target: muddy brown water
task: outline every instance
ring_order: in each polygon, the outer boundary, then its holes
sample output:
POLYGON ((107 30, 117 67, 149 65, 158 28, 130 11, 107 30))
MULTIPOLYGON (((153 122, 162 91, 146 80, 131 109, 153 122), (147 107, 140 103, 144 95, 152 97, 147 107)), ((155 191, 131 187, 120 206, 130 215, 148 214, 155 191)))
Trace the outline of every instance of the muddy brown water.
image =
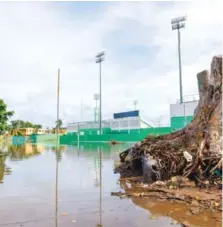
POLYGON ((118 226, 127 227, 142 227, 146 226, 157 227, 176 227, 183 226, 177 222, 186 222, 192 226, 203 227, 221 226, 220 222, 214 221, 212 212, 204 212, 199 216, 188 216, 185 206, 181 204, 175 204, 168 202, 153 201, 148 199, 132 198, 122 199, 110 196, 112 192, 121 190, 118 180, 119 176, 113 173, 114 162, 118 160, 118 153, 130 146, 129 144, 115 145, 83 144, 78 146, 61 146, 57 155, 55 146, 42 144, 35 145, 31 144, 17 146, 8 145, 7 149, 4 149, 4 153, 0 151, 0 226, 17 227, 17 226, 36 227, 70 227, 74 226, 83 227, 114 227, 118 226), (100 148, 102 152, 101 153, 102 168, 100 170, 100 148))

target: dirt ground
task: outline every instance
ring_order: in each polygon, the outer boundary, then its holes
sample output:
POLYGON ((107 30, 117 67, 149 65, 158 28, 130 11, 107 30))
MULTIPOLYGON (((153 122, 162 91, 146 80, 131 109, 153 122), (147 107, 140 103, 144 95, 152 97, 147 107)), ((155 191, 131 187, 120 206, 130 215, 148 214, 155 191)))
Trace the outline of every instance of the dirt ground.
POLYGON ((183 187, 174 187, 163 182, 157 182, 151 185, 147 185, 141 184, 139 178, 132 178, 128 179, 121 179, 120 182, 123 191, 117 192, 112 193, 113 196, 118 196, 121 198, 130 197, 133 202, 138 206, 148 210, 156 217, 161 216, 168 216, 174 219, 177 223, 181 223, 184 227, 218 227, 222 226, 222 190, 215 188, 205 188, 203 189, 197 188, 190 182, 183 187))
POLYGON ((200 211, 197 215, 191 213, 190 210, 190 205, 188 204, 180 203, 178 202, 162 201, 158 199, 144 198, 140 198, 132 197, 131 199, 133 203, 142 208, 150 211, 152 215, 152 217, 158 218, 160 216, 166 216, 170 217, 176 221, 177 223, 181 223, 183 225, 181 226, 190 227, 221 227, 222 225, 222 217, 221 219, 222 214, 220 211, 214 212, 216 211, 204 210, 200 211))

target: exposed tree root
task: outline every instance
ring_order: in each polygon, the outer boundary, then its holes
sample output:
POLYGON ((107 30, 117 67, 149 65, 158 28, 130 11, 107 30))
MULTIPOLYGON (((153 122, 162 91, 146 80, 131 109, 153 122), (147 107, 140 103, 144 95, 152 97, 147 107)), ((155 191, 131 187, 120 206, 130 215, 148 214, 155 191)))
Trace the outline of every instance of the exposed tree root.
POLYGON ((195 115, 194 120, 182 130, 166 135, 154 137, 149 136, 142 141, 120 154, 120 163, 116 165, 115 172, 120 173, 121 177, 143 176, 150 175, 150 181, 146 183, 151 183, 157 180, 166 180, 173 176, 179 175, 190 178, 195 181, 197 185, 217 185, 222 178, 222 106, 222 56, 216 56, 212 58, 211 69, 210 77, 208 71, 203 71, 197 75, 198 80, 202 80, 199 87, 200 100, 195 115))

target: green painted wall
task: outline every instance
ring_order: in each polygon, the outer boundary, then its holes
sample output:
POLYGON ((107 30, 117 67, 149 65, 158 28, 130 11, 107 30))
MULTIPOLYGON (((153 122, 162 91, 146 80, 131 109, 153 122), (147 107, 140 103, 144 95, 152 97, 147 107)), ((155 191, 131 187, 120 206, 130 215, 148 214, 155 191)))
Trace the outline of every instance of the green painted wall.
POLYGON ((13 136, 12 139, 12 144, 14 145, 18 145, 25 144, 27 140, 27 137, 25 136, 13 136))
MULTIPOLYGON (((169 127, 146 128, 139 129, 123 130, 112 130, 109 128, 105 128, 101 131, 103 131, 102 135, 98 135, 98 129, 84 129, 80 130, 79 142, 108 142, 114 140, 114 141, 127 142, 135 142, 143 140, 143 139, 149 135, 161 135, 168 134, 174 131, 180 130, 180 129, 184 128, 185 121, 184 117, 172 117, 171 120, 171 126, 169 127)), ((78 139, 78 134, 76 133, 68 133, 70 134, 60 136, 60 143, 63 144, 73 144, 77 143, 78 139)), ((194 117, 195 116, 186 116, 186 125, 192 121, 194 117)))
POLYGON ((34 143, 49 142, 49 143, 51 142, 55 142, 57 137, 57 135, 55 134, 45 134, 41 135, 33 134, 30 136, 29 135, 28 142, 34 143))
MULTIPOLYGON (((87 142, 97 142, 95 141, 108 142, 113 140, 117 141, 134 142, 135 142, 143 140, 146 136, 151 135, 156 135, 169 134, 171 131, 170 127, 162 127, 158 128, 152 128, 136 129, 128 130, 113 130, 107 129, 103 130, 103 134, 102 135, 98 135, 96 130, 95 129, 89 130, 90 129, 85 130, 81 130, 82 134, 84 131, 84 134, 79 136, 79 141, 82 142, 86 141, 87 142)), ((71 133, 69 134, 60 136, 60 143, 63 144, 70 144, 77 143, 78 136, 77 133, 71 133)))
POLYGON ((186 125, 190 123, 193 120, 194 116, 186 116, 186 119, 183 117, 172 117, 171 120, 171 131, 176 131, 185 127, 184 122, 186 120, 186 125))
MULTIPOLYGON (((102 129, 102 135, 98 135, 98 129, 80 129, 79 142, 108 142, 113 140, 122 142, 136 142, 142 140, 149 135, 159 135, 168 134, 172 132, 180 129, 184 127, 184 117, 171 117, 171 127, 144 128, 140 129, 122 130, 111 130, 110 128, 106 128, 102 129)), ((27 141, 33 143, 47 143, 56 142, 56 134, 48 134, 44 135, 30 135, 27 141)), ((60 135, 60 144, 76 144, 78 141, 78 133, 69 133, 66 135, 60 135)), ((193 116, 186 116, 186 125, 193 120, 193 116)))
POLYGON ((70 134, 60 136, 60 143, 63 144, 73 144, 77 143, 78 139, 78 137, 77 133, 68 133, 70 134))

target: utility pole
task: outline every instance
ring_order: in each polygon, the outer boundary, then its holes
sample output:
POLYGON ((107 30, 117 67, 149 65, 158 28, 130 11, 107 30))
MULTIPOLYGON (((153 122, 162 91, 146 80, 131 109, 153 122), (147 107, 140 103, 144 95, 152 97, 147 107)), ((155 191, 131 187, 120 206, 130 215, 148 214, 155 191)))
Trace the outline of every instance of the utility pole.
POLYGON ((186 16, 182 16, 184 17, 178 17, 171 20, 172 28, 172 30, 177 30, 178 32, 178 49, 179 65, 179 75, 180 91, 180 104, 184 103, 183 102, 183 91, 182 80, 182 76, 181 59, 181 50, 180 45, 181 47, 181 42, 180 29, 185 27, 185 25, 184 21, 186 21, 186 16))
POLYGON ((59 145, 59 127, 60 129, 59 120, 59 105, 60 89, 60 69, 58 69, 58 76, 57 93, 57 127, 56 132, 57 130, 56 134, 57 136, 56 153, 56 178, 55 195, 55 204, 56 202, 55 207, 55 227, 59 226, 58 225, 58 167, 59 169, 58 163, 59 159, 58 161, 59 145))
POLYGON ((99 96, 100 102, 99 117, 99 130, 101 136, 102 134, 102 94, 101 89, 102 91, 101 78, 101 64, 103 60, 104 62, 104 57, 105 53, 104 52, 100 52, 100 53, 96 55, 96 63, 99 63, 99 96))
POLYGON ((59 131, 60 127, 59 120, 59 104, 60 90, 60 69, 58 69, 58 80, 57 95, 57 146, 59 146, 59 131))

